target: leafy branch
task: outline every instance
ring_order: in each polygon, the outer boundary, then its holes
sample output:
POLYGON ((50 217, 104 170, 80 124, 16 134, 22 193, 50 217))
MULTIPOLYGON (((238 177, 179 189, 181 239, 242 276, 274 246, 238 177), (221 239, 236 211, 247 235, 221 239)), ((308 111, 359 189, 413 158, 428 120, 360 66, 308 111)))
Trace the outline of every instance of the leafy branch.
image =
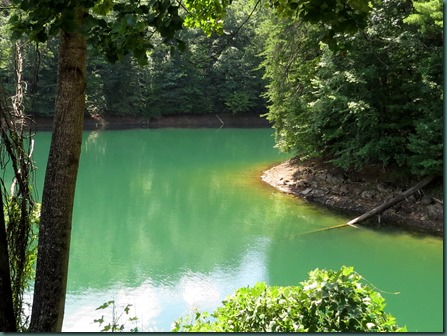
POLYGON ((138 327, 136 326, 136 322, 139 318, 135 316, 131 317, 126 316, 129 316, 130 308, 133 304, 127 304, 121 311, 117 311, 117 306, 114 300, 111 300, 104 303, 100 306, 95 309, 98 310, 105 310, 111 307, 112 311, 112 321, 106 324, 103 314, 100 319, 94 319, 94 323, 98 323, 100 327, 102 326, 101 332, 121 332, 125 331, 125 324, 128 322, 132 322, 135 326, 128 331, 133 332, 139 332, 138 327), (128 320, 122 323, 123 314, 128 320))

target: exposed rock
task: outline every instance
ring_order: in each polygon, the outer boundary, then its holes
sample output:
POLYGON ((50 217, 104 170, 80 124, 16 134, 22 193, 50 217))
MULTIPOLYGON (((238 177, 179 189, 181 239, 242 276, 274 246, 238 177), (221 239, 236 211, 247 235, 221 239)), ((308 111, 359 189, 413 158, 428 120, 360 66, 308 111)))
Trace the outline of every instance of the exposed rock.
POLYGON ((331 184, 339 184, 343 183, 344 179, 343 176, 330 174, 327 174, 326 177, 326 181, 331 184))
POLYGON ((322 197, 326 195, 327 193, 328 195, 328 191, 322 190, 314 190, 313 195, 315 197, 322 197))
POLYGON ((303 195, 307 195, 312 192, 312 189, 310 188, 308 188, 304 190, 300 193, 303 195))
POLYGON ((362 198, 367 200, 371 200, 375 198, 376 198, 376 192, 374 192, 376 191, 366 190, 362 192, 361 195, 362 198))
MULTIPOLYGON (((263 180, 282 191, 302 197, 308 200, 338 211, 348 212, 353 215, 360 215, 390 200, 418 182, 417 180, 401 182, 397 181, 390 181, 390 175, 386 172, 352 173, 341 173, 340 169, 316 160, 310 160, 296 165, 296 160, 290 160, 266 171, 262 177, 263 180), (288 182, 284 186, 283 180, 288 182)), ((442 178, 439 178, 423 190, 417 197, 411 196, 380 214, 380 225, 395 225, 411 231, 417 231, 439 235, 443 234, 442 178), (436 190, 436 194, 431 194, 431 189, 436 190)))
POLYGON ((347 195, 349 192, 349 188, 345 185, 341 185, 339 191, 340 195, 347 195))
POLYGON ((295 187, 300 188, 304 188, 309 186, 309 183, 307 181, 301 180, 299 181, 298 181, 295 183, 295 187))
POLYGON ((433 201, 432 198, 425 195, 424 195, 421 200, 421 203, 426 206, 430 205, 433 201))
POLYGON ((378 184, 377 186, 377 190, 382 193, 388 193, 390 190, 383 184, 378 184))
POLYGON ((314 181, 313 180, 310 184, 311 187, 314 188, 318 188, 319 184, 318 182, 314 181))
POLYGON ((429 205, 426 207, 428 212, 428 217, 434 219, 442 219, 443 215, 443 209, 442 205, 441 205, 437 203, 429 205))
POLYGON ((321 181, 325 181, 326 179, 326 174, 324 174, 318 173, 320 174, 316 174, 315 177, 317 180, 321 181))

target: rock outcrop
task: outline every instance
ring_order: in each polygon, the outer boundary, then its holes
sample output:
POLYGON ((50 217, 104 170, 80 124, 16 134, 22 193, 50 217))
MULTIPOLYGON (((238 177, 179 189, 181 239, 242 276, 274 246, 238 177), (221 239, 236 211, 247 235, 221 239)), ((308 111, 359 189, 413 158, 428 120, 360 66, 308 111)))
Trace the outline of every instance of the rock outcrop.
MULTIPOLYGON (((305 199, 311 202, 323 205, 331 209, 354 215, 360 215, 391 199, 404 191, 411 185, 386 179, 387 175, 368 172, 361 174, 351 174, 331 165, 314 160, 298 163, 293 159, 266 170, 262 176, 262 180, 280 190, 305 199)), ((438 195, 442 185, 442 178, 438 178, 428 186, 407 198, 403 201, 386 210, 374 218, 374 222, 380 225, 394 225, 410 231, 415 231, 439 235, 443 235, 443 198, 438 195)))

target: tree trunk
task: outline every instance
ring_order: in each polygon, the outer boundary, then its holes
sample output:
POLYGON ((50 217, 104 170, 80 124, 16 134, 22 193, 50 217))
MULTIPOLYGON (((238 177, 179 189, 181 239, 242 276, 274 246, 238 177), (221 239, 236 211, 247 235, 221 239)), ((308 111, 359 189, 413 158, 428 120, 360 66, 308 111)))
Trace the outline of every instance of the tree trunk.
MULTIPOLYGON (((61 32, 60 39, 58 77, 58 88, 52 138, 46 173, 42 198, 42 206, 39 233, 37 267, 31 321, 29 331, 60 332, 62 328, 68 272, 69 253, 74 196, 81 149, 84 111, 85 107, 85 79, 86 57, 86 41, 84 36, 75 32, 61 32)), ((78 14, 78 19, 81 20, 82 14, 78 14)))
POLYGON ((0 299, 0 332, 16 332, 16 322, 13 305, 12 296, 12 292, 8 253, 6 231, 6 226, 4 212, 3 195, 0 194, 0 299))

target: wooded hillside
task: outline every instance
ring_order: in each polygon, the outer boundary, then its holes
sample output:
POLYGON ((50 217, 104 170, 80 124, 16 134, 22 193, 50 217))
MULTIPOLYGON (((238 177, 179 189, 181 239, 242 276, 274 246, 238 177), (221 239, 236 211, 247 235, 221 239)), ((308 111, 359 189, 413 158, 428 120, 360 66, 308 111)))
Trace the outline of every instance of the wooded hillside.
MULTIPOLYGON (((442 174, 443 129, 442 4, 440 0, 418 1, 373 1, 365 28, 355 33, 348 31, 335 33, 319 21, 298 20, 279 5, 280 17, 261 2, 244 1, 236 2, 229 7, 221 34, 214 32, 209 37, 198 29, 182 29, 176 37, 186 44, 183 52, 161 43, 148 52, 148 65, 139 65, 129 54, 113 65, 90 46, 87 72, 86 113, 95 116, 134 116, 155 117, 174 114, 245 113, 263 114, 275 125, 277 146, 282 150, 296 152, 299 158, 324 157, 344 168, 362 169, 365 165, 378 164, 385 168, 392 167, 417 175, 442 174)), ((51 37, 46 43, 27 44, 25 50, 26 112, 39 116, 53 115, 56 84, 58 41, 51 37)), ((1 48, 0 76, 8 89, 14 90, 14 74, 7 15, 2 17, 0 44, 1 48)))

